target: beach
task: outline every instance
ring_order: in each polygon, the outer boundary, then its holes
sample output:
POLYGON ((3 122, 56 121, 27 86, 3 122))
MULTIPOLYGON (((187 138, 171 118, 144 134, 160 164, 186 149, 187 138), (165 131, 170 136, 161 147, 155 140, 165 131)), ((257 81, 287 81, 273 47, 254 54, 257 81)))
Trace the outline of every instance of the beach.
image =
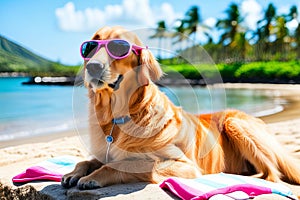
MULTIPOLYGON (((20 186, 14 186, 11 181, 12 177, 37 163, 53 157, 68 155, 76 157, 78 161, 83 160, 88 158, 88 152, 85 146, 82 142, 77 130, 66 131, 23 139, 17 139, 0 143, 0 178, 1 182, 0 197, 2 188, 6 195, 19 195, 25 197, 35 197, 41 199, 80 199, 84 197, 87 199, 96 199, 100 198, 113 199, 172 199, 175 197, 160 189, 157 185, 144 183, 117 185, 95 190, 85 191, 80 191, 75 188, 67 190, 62 188, 58 182, 38 182, 30 183, 20 186)), ((272 135, 292 154, 300 160, 300 85, 280 85, 258 84, 225 84, 221 86, 225 88, 247 88, 249 87, 264 91, 272 96, 283 99, 288 102, 282 111, 272 115, 261 117, 267 124, 272 135)), ((287 199, 276 195, 263 195, 255 199, 287 199)), ((295 186, 286 184, 293 192, 296 196, 300 196, 300 186, 295 186)), ((212 87, 221 87, 219 84, 212 87)))

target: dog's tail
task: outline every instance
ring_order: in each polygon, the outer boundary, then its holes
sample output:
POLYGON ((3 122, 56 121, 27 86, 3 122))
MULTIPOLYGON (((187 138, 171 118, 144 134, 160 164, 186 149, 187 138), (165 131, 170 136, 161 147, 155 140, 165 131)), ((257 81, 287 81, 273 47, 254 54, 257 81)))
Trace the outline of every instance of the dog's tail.
POLYGON ((224 129, 225 133, 229 139, 241 153, 255 168, 262 178, 269 180, 276 181, 283 180, 287 182, 300 185, 300 160, 295 158, 283 148, 269 132, 266 125, 260 120, 238 111, 228 111, 224 113, 220 124, 224 129))
POLYGON ((280 151, 278 148, 276 152, 275 152, 278 168, 278 169, 282 175, 281 179, 286 182, 293 184, 295 184, 300 185, 300 160, 293 157, 288 153, 285 151, 280 151))

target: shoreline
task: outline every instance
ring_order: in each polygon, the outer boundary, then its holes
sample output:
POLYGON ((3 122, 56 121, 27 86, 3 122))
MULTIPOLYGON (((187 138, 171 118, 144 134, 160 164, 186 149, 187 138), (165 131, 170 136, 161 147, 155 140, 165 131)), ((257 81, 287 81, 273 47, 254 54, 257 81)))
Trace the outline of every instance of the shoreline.
POLYGON ((78 136, 77 130, 71 130, 70 128, 70 130, 54 132, 54 133, 43 134, 39 135, 29 136, 21 138, 16 138, 12 140, 0 141, 0 149, 9 147, 14 146, 22 145, 24 144, 28 144, 33 143, 31 144, 39 143, 48 142, 50 141, 68 137, 73 137, 78 136))
POLYGON ((252 89, 261 90, 264 94, 270 98, 272 98, 286 102, 281 106, 283 107, 282 111, 277 112, 273 114, 257 117, 268 123, 272 123, 291 120, 293 119, 300 118, 300 84, 289 84, 291 85, 283 84, 261 84, 229 83, 222 84, 216 84, 208 87, 216 88, 233 89, 252 89))

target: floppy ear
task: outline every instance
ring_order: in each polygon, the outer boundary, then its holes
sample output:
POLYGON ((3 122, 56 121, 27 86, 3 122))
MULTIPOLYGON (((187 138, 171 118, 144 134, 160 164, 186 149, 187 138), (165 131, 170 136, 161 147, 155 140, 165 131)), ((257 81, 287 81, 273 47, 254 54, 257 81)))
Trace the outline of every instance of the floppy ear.
POLYGON ((138 81, 140 85, 148 85, 150 80, 154 81, 153 82, 157 81, 163 76, 163 72, 159 64, 156 60, 151 52, 147 49, 143 49, 141 52, 140 59, 140 65, 138 69, 138 81))

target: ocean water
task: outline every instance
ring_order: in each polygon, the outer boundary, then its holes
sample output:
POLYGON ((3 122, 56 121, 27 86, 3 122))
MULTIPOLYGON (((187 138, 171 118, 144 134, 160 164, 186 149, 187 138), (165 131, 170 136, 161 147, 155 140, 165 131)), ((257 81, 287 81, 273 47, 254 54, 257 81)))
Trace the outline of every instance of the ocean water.
POLYGON ((215 112, 226 109, 236 109, 241 110, 247 113, 256 117, 266 116, 272 114, 279 112, 283 110, 283 105, 287 103, 282 99, 270 95, 270 92, 266 92, 265 90, 245 89, 228 89, 214 88, 192 87, 169 87, 167 88, 161 88, 173 103, 179 106, 183 107, 183 109, 189 112, 194 114, 215 112))
POLYGON ((0 78, 0 141, 9 140, 24 137, 50 133, 59 131, 72 129, 74 127, 72 105, 72 101, 73 87, 51 86, 22 85, 22 82, 27 81, 29 78, 0 78))
MULTIPOLYGON (((0 78, 0 142, 25 137, 52 133, 61 131, 79 129, 87 126, 87 108, 88 100, 86 95, 87 91, 84 87, 23 85, 21 84, 29 78, 0 78)), ((199 87, 165 87, 161 89, 175 104, 192 113, 203 113, 212 112, 228 108, 233 108, 240 109, 250 114, 258 116, 274 113, 282 110, 281 103, 267 96, 263 93, 253 90, 237 90, 207 89, 199 87)))

